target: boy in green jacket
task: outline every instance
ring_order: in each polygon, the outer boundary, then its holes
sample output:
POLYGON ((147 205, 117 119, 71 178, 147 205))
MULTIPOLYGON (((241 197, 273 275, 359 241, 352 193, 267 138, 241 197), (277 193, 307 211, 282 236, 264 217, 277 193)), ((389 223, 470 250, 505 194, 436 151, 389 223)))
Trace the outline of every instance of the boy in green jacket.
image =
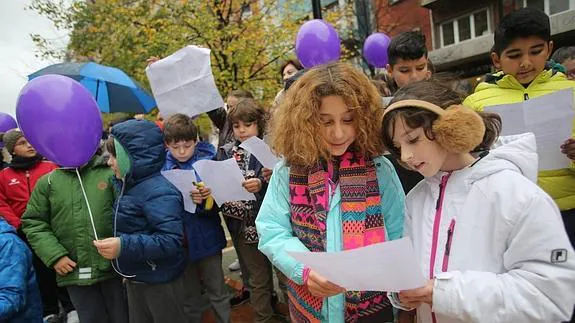
MULTIPOLYGON (((511 13, 503 18, 495 32, 494 37, 495 44, 491 56, 494 65, 500 72, 487 76, 486 81, 478 85, 474 93, 464 101, 465 105, 481 111, 488 106, 513 103, 519 102, 567 88, 575 89, 575 82, 569 80, 561 71, 563 67, 548 60, 553 50, 553 42, 550 35, 550 24, 548 16, 539 10, 531 8, 524 8, 511 13)), ((539 171, 538 184, 544 190, 554 199, 560 209, 570 241, 575 246, 575 170, 573 162, 571 168, 539 171)), ((575 160, 575 139, 566 138, 565 143, 556 149, 562 151, 570 160, 575 160)))
POLYGON ((93 244, 94 239, 112 237, 113 223, 113 211, 112 207, 114 199, 113 190, 109 182, 113 174, 101 156, 95 156, 88 164, 78 169, 81 181, 75 169, 57 169, 41 178, 35 187, 22 219, 23 229, 33 249, 45 264, 56 271, 58 285, 67 288, 82 323, 94 323, 99 322, 122 323, 127 322, 127 307, 121 280, 113 273, 111 263, 99 255, 93 244), (93 219, 92 223, 85 195, 89 203, 93 219), (94 229, 99 237, 94 237, 94 229))

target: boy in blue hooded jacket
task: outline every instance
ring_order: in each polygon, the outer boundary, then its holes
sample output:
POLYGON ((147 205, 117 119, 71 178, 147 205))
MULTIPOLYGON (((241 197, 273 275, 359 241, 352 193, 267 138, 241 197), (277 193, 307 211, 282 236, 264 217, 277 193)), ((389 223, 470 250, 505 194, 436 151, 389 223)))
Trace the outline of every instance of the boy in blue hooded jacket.
MULTIPOLYGON (((204 287, 218 322, 230 322, 230 315, 231 309, 222 266, 222 250, 226 245, 226 240, 219 214, 219 210, 215 204, 210 206, 206 201, 210 194, 208 188, 199 188, 189 193, 197 205, 195 213, 186 212, 183 219, 189 262, 184 277, 186 287, 184 305, 185 312, 191 322, 200 322, 203 308, 202 286, 204 287)), ((193 170, 193 165, 196 161, 214 159, 216 154, 215 147, 206 142, 198 141, 198 130, 189 116, 182 114, 175 114, 168 119, 164 125, 164 131, 165 143, 168 149, 164 170, 180 169, 187 170, 193 170)))
POLYGON ((0 322, 15 323, 42 323, 42 303, 32 263, 32 254, 28 247, 16 234, 16 230, 0 216, 0 322))
POLYGON ((114 171, 119 195, 115 203, 114 237, 93 242, 104 258, 112 260, 113 268, 126 279, 130 323, 186 322, 183 306, 184 284, 184 272, 187 261, 182 242, 184 237, 182 218, 185 212, 181 192, 160 174, 165 162, 164 138, 162 132, 154 123, 144 120, 129 120, 113 126, 111 134, 105 146, 111 155, 108 164, 114 171))

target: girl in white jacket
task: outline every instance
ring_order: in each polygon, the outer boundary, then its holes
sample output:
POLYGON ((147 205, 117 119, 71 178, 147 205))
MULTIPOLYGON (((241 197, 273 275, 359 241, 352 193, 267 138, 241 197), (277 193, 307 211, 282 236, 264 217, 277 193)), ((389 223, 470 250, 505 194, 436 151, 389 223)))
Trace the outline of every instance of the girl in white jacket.
POLYGON ((416 170, 426 177, 406 197, 405 235, 410 237, 423 272, 430 279, 424 287, 389 296, 396 307, 406 310, 417 308, 417 322, 443 323, 460 322, 559 322, 569 320, 575 301, 575 255, 564 230, 559 211, 551 198, 535 184, 537 172, 537 158, 534 135, 528 134, 501 139, 495 148, 488 150, 498 136, 501 125, 500 117, 492 114, 479 114, 461 105, 461 98, 448 87, 432 81, 425 81, 402 88, 384 114, 382 135, 385 145, 407 168, 416 170))

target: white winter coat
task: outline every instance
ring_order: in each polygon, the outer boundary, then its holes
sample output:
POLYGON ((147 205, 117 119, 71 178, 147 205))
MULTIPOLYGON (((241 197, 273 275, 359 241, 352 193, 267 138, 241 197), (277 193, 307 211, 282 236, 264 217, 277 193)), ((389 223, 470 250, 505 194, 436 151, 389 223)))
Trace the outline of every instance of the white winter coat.
POLYGON ((559 210, 551 198, 535 184, 537 173, 537 159, 534 136, 530 134, 508 137, 506 143, 496 148, 472 166, 449 174, 445 173, 426 179, 418 184, 406 198, 407 210, 406 214, 405 235, 411 237, 418 260, 425 275, 436 278, 433 293, 433 315, 429 306, 423 305, 418 308, 418 322, 433 322, 432 314, 438 323, 473 322, 554 322, 568 321, 571 315, 575 301, 575 254, 566 234, 559 210), (440 184, 443 180, 443 191, 440 198, 440 184), (450 251, 446 252, 450 235, 450 251))

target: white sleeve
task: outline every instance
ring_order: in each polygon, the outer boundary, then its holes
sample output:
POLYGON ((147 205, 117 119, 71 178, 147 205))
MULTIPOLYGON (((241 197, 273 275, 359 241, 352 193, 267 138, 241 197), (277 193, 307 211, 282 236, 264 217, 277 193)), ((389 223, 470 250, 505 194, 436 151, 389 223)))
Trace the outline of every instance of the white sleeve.
POLYGON ((433 312, 468 322, 560 322, 569 320, 575 303, 575 255, 568 239, 558 210, 552 199, 540 190, 517 218, 506 242, 508 247, 503 256, 504 272, 500 274, 479 271, 447 272, 437 276, 433 292, 433 312))

